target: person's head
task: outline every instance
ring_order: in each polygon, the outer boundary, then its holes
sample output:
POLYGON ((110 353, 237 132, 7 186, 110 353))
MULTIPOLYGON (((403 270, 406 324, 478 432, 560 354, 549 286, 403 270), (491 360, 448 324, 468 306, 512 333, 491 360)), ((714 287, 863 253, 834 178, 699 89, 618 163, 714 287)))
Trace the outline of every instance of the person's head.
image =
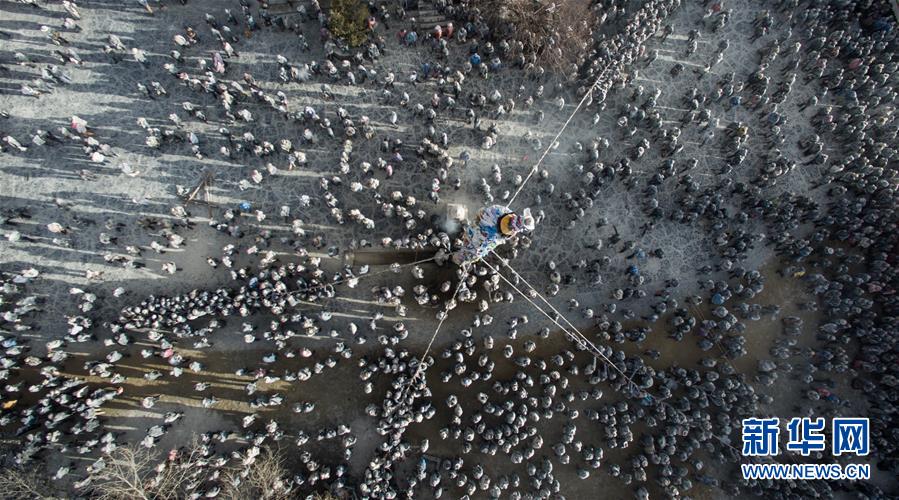
POLYGON ((499 225, 500 231, 504 236, 509 237, 513 236, 522 231, 532 231, 535 226, 535 221, 531 214, 529 209, 524 209, 520 215, 513 212, 507 214, 500 218, 499 225))

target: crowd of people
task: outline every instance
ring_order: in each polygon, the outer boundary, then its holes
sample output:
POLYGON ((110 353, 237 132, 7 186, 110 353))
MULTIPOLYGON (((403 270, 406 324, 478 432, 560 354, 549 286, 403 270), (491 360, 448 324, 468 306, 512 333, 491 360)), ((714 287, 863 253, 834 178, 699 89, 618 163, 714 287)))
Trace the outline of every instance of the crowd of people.
MULTIPOLYGON (((233 334, 262 355, 229 369, 241 381, 250 412, 227 429, 203 431, 204 461, 184 495, 196 498, 221 495, 226 464, 250 468, 263 447, 294 441, 299 459, 279 487, 291 492, 321 491, 372 498, 560 498, 572 494, 564 480, 615 481, 640 498, 693 496, 701 487, 729 495, 828 497, 842 488, 870 498, 887 498, 879 482, 753 481, 738 480, 740 419, 789 410, 791 416, 870 416, 874 475, 899 473, 899 390, 897 178, 899 39, 885 1, 763 1, 742 42, 721 34, 735 28, 729 1, 704 0, 699 16, 685 16, 680 0, 597 0, 594 43, 568 75, 552 74, 537 56, 497 36, 468 0, 433 2, 447 23, 422 27, 404 2, 369 1, 368 41, 350 48, 331 34, 330 15, 316 0, 292 2, 290 14, 271 14, 275 2, 238 0, 219 5, 156 46, 131 46, 124 35, 104 34, 102 52, 109 65, 139 64, 148 76, 132 90, 138 98, 165 101, 170 115, 133 118, 147 151, 250 165, 224 183, 237 195, 282 182, 290 172, 313 171, 314 185, 276 207, 250 201, 216 209, 207 224, 227 243, 220 253, 203 256, 210 274, 226 272, 227 285, 139 298, 119 286, 109 295, 131 301, 115 318, 101 315, 97 290, 72 288, 73 310, 40 344, 29 342, 39 307, 40 267, 4 272, 0 289, 3 398, 0 426, 22 442, 10 459, 20 467, 53 454, 89 456, 89 466, 62 465, 48 476, 87 493, 117 447, 128 445, 103 415, 103 407, 130 397, 161 420, 132 443, 154 449, 183 418, 180 410, 130 385, 122 360, 158 367, 141 375, 149 382, 189 377, 204 409, 217 411, 215 375, 197 355, 233 334), (529 204, 536 224, 495 251, 512 260, 531 253, 543 259, 527 276, 540 287, 518 295, 484 259, 446 277, 461 236, 440 215, 440 202, 464 192, 484 204, 529 204), (268 385, 286 381, 298 392, 351 362, 360 378, 327 382, 362 387, 358 403, 385 392, 379 402, 364 405, 376 438, 338 417, 322 429, 298 430, 272 416, 282 407, 301 418, 317 407, 306 395, 268 391, 268 385), (698 228, 710 244, 692 284, 664 272, 669 249, 651 236, 661 227, 698 228), (428 251, 437 257, 380 270, 327 263, 347 249, 315 224, 330 224, 350 233, 355 248, 428 251), (552 145, 528 129, 520 139, 530 154, 511 168, 478 163, 481 153, 503 150, 505 118, 557 131, 547 114, 572 121, 573 134, 552 145), (780 315, 787 304, 759 304, 770 279, 751 258, 766 251, 774 255, 779 279, 798 282, 808 293, 795 314, 780 315), (599 348, 595 352, 576 344, 547 348, 561 317, 521 305, 539 294, 566 299, 564 311, 599 348), (270 55, 273 67, 243 63, 245 44, 262 31, 293 40, 295 53, 270 55), (340 319, 331 304, 356 288, 393 315, 374 313, 364 321, 340 319), (639 228, 622 234, 600 206, 616 195, 639 199, 639 228), (557 244, 547 226, 585 234, 589 241, 571 240, 574 257, 557 262, 543 250, 557 244), (761 320, 780 320, 782 333, 757 353, 746 343, 761 320), (683 366, 655 348, 661 335, 698 354, 695 366, 683 366), (725 67, 738 42, 755 50, 752 68, 725 67), (348 88, 371 98, 385 118, 343 100, 348 88), (536 156, 546 149, 571 155, 538 168, 528 176, 536 156), (379 440, 363 463, 353 459, 359 439, 379 440), (440 332, 446 317, 468 314, 464 329, 440 332), (759 360, 754 373, 734 367, 748 353, 759 360), (664 87, 643 76, 659 68, 672 82, 664 87), (440 321, 408 322, 413 307, 440 321), (392 67, 395 50, 417 62, 392 67), (432 352, 411 337, 429 337, 435 326, 432 352), (702 43, 712 48, 708 59, 696 59, 702 43), (298 100, 298 88, 322 104, 298 100), (672 46, 675 25, 686 33, 672 46), (72 350, 100 353, 85 360, 72 350), (440 430, 420 438, 425 426, 440 430)), ((171 252, 187 248, 200 218, 179 202, 168 217, 141 216, 140 224, 155 235, 151 245, 124 241, 120 227, 108 223, 98 237, 112 251, 107 263, 131 268, 155 265, 169 275, 182 271, 171 252)), ((16 134, 14 113, 0 120, 3 156, 42 155, 75 144, 92 164, 109 165, 119 147, 101 126, 81 117, 16 134)), ((57 61, 50 65, 21 52, 0 64, 41 71, 37 80, 19 84, 20 94, 37 100, 72 83, 65 66, 84 64, 71 44, 92 9, 63 0, 57 26, 41 27, 57 61)), ((75 226, 34 219, 26 207, 6 207, 0 225, 8 245, 35 244, 25 228, 37 222, 62 246, 75 226)), ((138 1, 149 16, 190 10, 199 2, 138 1)), ((96 178, 87 168, 78 173, 86 183, 96 178)), ((175 464, 181 459, 176 448, 165 461, 175 464)), ((122 175, 141 175, 125 164, 122 175)))

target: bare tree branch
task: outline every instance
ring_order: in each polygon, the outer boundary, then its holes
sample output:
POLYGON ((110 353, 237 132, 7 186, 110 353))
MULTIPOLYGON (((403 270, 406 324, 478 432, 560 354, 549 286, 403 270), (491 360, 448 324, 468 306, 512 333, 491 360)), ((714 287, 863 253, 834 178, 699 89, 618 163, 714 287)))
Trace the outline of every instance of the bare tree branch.
POLYGON ((0 498, 5 499, 35 499, 48 500, 54 497, 46 483, 46 480, 35 471, 27 471, 17 467, 7 467, 0 470, 0 498))
POLYGON ((521 53, 528 57, 534 56, 538 62, 551 69, 567 71, 572 69, 581 54, 589 49, 592 39, 592 34, 597 18, 591 7, 591 2, 583 0, 560 0, 540 2, 533 0, 471 0, 471 5, 479 11, 487 22, 494 30, 498 38, 503 38, 509 41, 514 53, 521 53))
POLYGON ((284 500, 292 497, 291 493, 293 488, 289 472, 285 465, 285 459, 282 453, 270 449, 266 449, 250 460, 245 460, 243 468, 234 468, 229 471, 225 481, 227 485, 226 498, 259 498, 267 500, 284 500))
POLYGON ((136 445, 131 445, 119 447, 109 455, 103 458, 105 466, 92 474, 89 488, 94 497, 103 500, 125 500, 129 499, 150 500, 173 500, 186 497, 202 480, 203 468, 198 466, 203 453, 200 447, 195 441, 177 458, 156 463, 159 458, 152 450, 136 445))

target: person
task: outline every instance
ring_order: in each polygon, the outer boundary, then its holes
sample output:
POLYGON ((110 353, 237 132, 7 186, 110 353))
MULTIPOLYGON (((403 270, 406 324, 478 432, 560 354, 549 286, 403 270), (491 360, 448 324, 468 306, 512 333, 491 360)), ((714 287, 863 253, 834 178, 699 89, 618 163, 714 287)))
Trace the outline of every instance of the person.
POLYGON ((510 238, 523 231, 532 231, 535 226, 535 221, 531 214, 529 209, 524 209, 520 215, 516 213, 506 206, 498 205, 493 205, 479 210, 475 224, 467 224, 462 234, 463 242, 462 247, 453 254, 453 262, 458 265, 468 264, 479 260, 510 238))

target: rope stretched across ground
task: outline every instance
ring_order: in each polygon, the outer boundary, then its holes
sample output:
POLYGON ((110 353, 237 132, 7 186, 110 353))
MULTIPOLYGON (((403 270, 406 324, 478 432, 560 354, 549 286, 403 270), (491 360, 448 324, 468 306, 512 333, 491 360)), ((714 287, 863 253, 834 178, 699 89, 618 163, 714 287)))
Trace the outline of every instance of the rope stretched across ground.
MULTIPOLYGON (((576 332, 577 336, 571 333, 554 318, 536 304, 524 293, 496 269, 484 260, 483 262, 520 295, 583 348, 592 353, 595 359, 598 353, 607 364, 611 365, 614 369, 629 381, 632 386, 636 386, 635 382, 613 363, 588 339, 575 327, 541 294, 508 264, 507 260, 493 254, 500 259, 504 266, 512 271, 515 276, 525 283, 529 288, 576 332), (584 345, 592 346, 592 350, 585 348, 584 345)), ((639 397, 648 398, 656 404, 662 406, 679 415, 688 423, 692 420, 682 411, 644 389, 639 389, 639 397)), ((742 454, 741 451, 723 438, 713 435, 716 440, 738 454, 742 454)), ((753 461, 755 457, 746 457, 753 461)))
POLYGON ((385 418, 391 416, 398 408, 407 406, 405 399, 409 389, 423 372, 424 363, 429 353, 444 322, 449 315, 449 311, 455 307, 455 300, 461 288, 468 276, 469 272, 467 267, 465 267, 453 294, 446 304, 441 314, 437 325, 424 351, 419 360, 414 373, 409 382, 405 384, 398 399, 399 403, 391 409, 390 413, 384 416, 385 418))
MULTIPOLYGON (((603 100, 615 78, 605 78, 608 71, 614 70, 617 77, 625 64, 633 61, 646 40, 655 34, 655 31, 645 31, 632 43, 627 45, 628 50, 614 50, 605 66, 569 116, 533 166, 524 180, 515 192, 507 204, 510 208, 518 195, 542 163, 558 140, 565 131, 572 120, 587 100, 598 87, 601 91, 603 100)), ((634 19, 639 19, 644 16, 646 12, 654 10, 657 1, 650 1, 635 14, 634 19)), ((636 23, 632 20, 622 32, 630 32, 628 28, 636 23)))

